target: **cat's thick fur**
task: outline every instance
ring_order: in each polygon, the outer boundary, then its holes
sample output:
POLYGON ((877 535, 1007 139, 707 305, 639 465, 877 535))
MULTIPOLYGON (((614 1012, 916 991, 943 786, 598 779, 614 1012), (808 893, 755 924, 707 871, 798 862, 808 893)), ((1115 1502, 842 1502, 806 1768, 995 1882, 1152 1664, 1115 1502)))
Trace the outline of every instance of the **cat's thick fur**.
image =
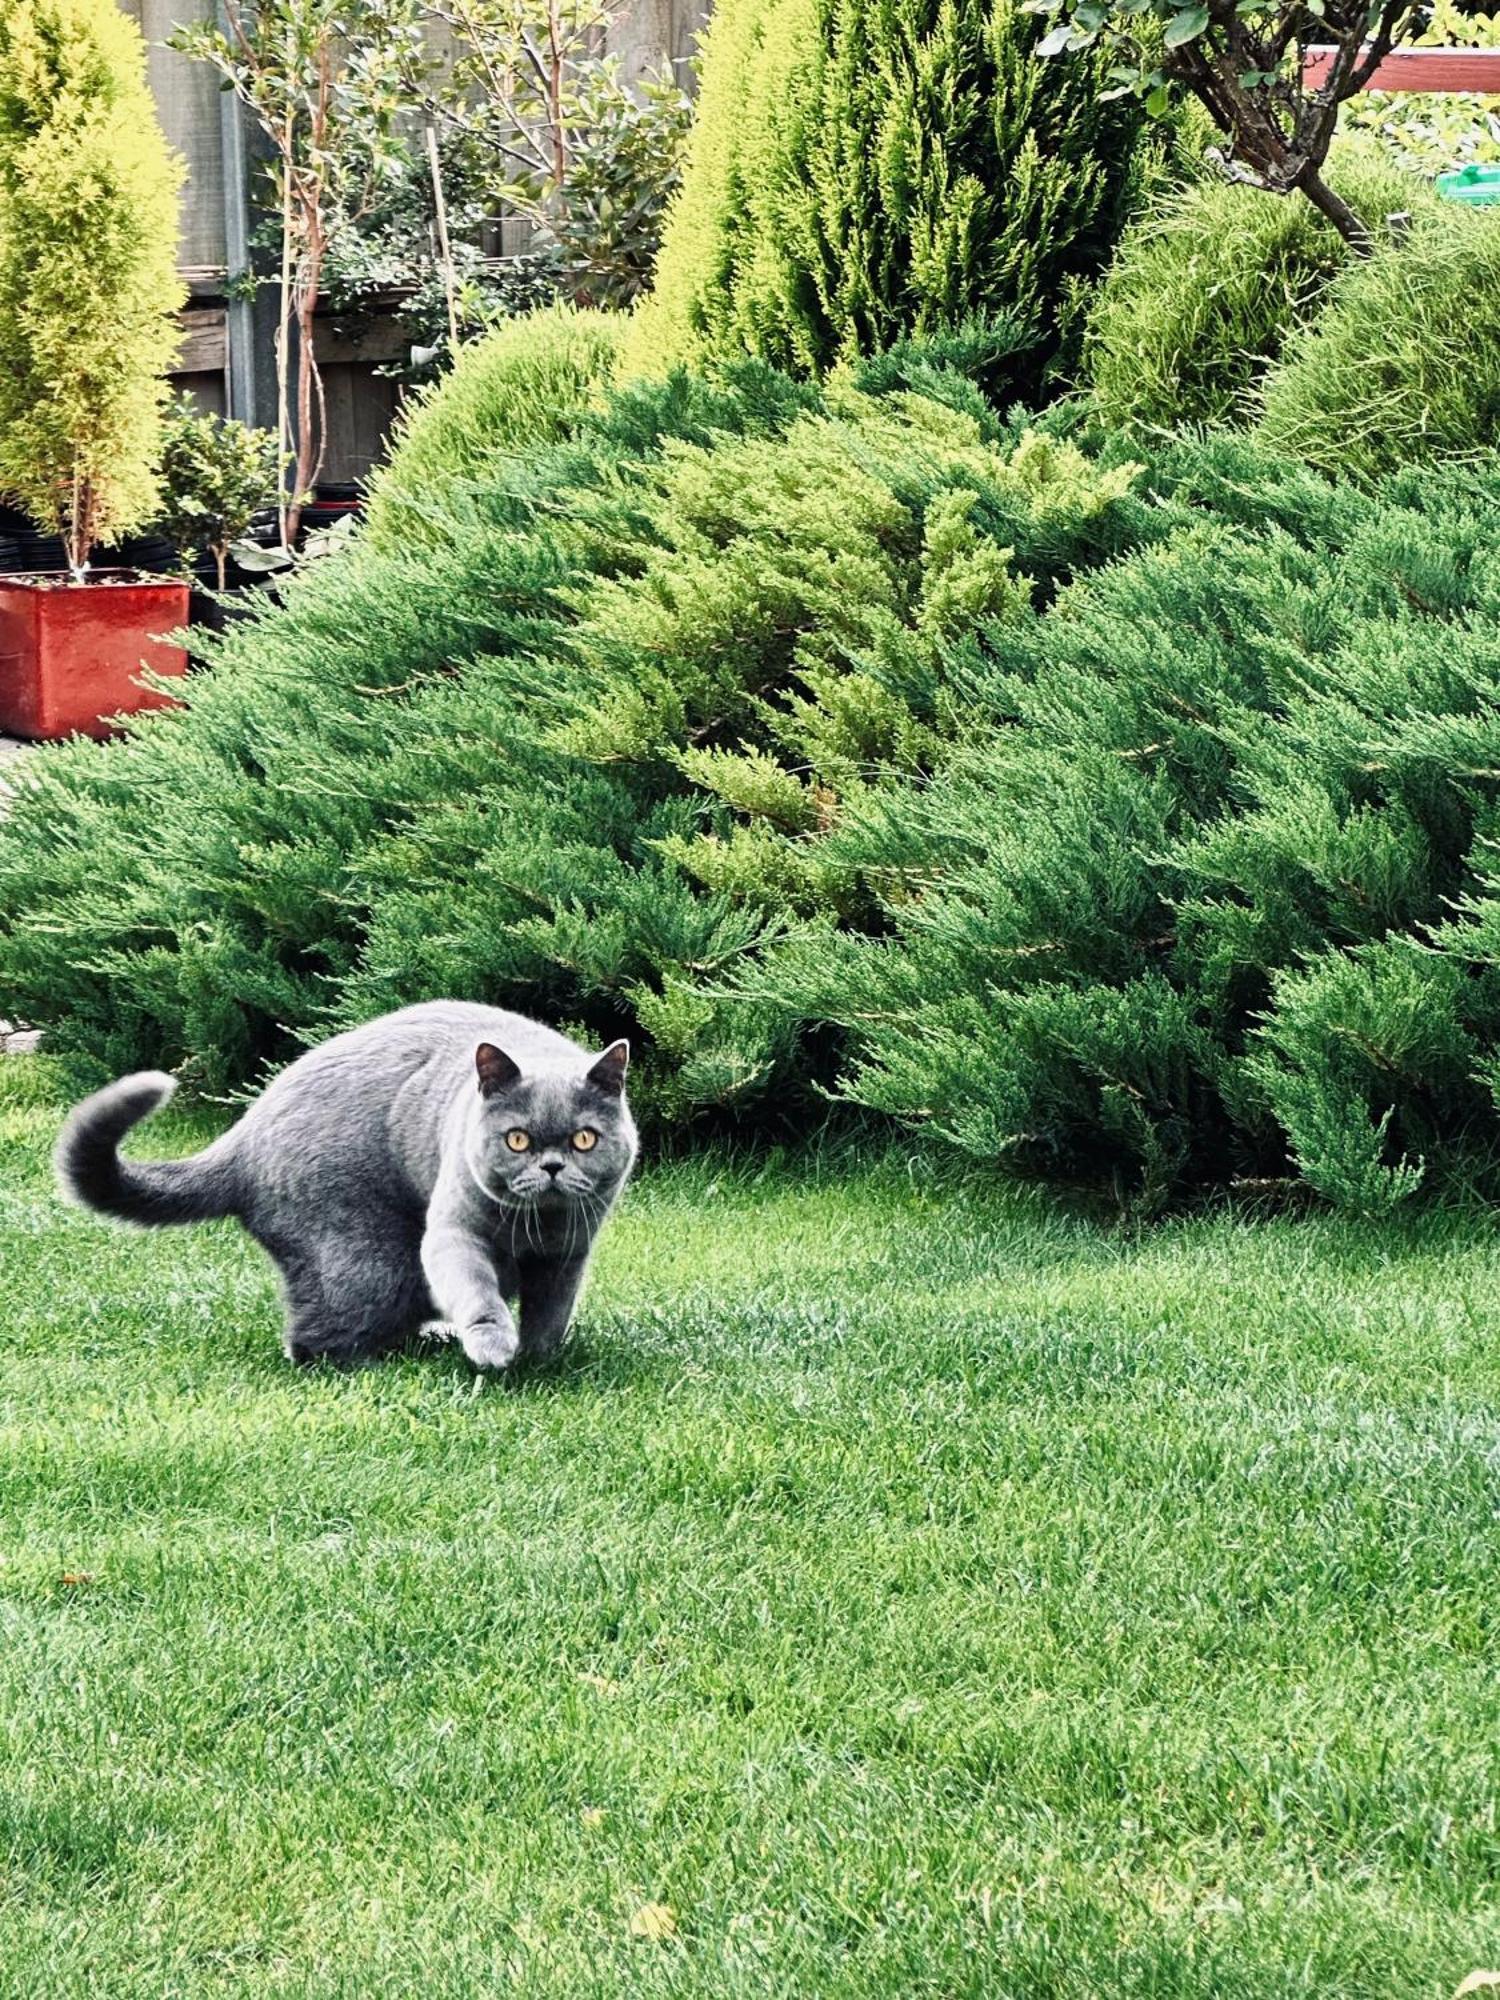
POLYGON ((546 1357, 565 1337, 596 1235, 634 1165, 637 1137, 624 1094, 628 1049, 621 1041, 598 1056, 522 1015, 463 1003, 437 1002, 405 1009, 322 1043, 279 1075, 224 1137, 189 1159, 149 1163, 122 1160, 117 1149, 125 1134, 173 1093, 174 1079, 156 1071, 127 1076, 82 1102, 70 1115, 57 1148, 63 1190, 88 1207, 144 1225, 235 1216, 276 1261, 286 1294, 285 1348, 294 1361, 363 1359, 402 1344, 428 1320, 447 1322, 476 1367, 505 1368, 519 1355, 546 1357))

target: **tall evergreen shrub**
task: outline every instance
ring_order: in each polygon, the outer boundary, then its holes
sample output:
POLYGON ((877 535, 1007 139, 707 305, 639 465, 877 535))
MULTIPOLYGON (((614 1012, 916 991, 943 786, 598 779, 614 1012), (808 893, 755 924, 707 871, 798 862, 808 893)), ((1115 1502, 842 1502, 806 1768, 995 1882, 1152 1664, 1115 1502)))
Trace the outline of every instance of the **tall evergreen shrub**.
POLYGON ((1039 26, 1014 0, 721 0, 706 36, 700 105, 683 186, 670 214, 652 295, 639 306, 624 355, 624 372, 648 373, 715 353, 749 352, 802 375, 979 317, 1003 323, 1015 344, 1031 343, 1033 370, 1052 351, 1072 281, 1100 269, 1121 224, 1132 182, 1139 113, 1121 102, 1101 103, 1102 73, 1096 64, 1048 65, 1034 56, 1039 26))
POLYGON ((174 316, 185 294, 175 266, 180 161, 166 147, 149 94, 142 34, 112 0, 0 0, 0 494, 20 504, 42 528, 64 536, 72 565, 82 567, 95 543, 125 534, 149 519, 157 496, 153 470, 169 369, 179 341, 174 316))

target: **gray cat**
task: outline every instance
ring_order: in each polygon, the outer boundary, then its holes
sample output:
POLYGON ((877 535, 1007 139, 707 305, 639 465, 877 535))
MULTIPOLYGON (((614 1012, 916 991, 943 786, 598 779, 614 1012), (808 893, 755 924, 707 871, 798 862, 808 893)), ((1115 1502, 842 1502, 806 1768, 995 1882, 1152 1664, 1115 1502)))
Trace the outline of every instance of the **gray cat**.
POLYGON ((557 1350, 567 1331, 597 1233, 628 1178, 636 1153, 636 1133, 624 1095, 629 1046, 619 1040, 598 1057, 525 1016, 463 1003, 435 1002, 398 1011, 312 1049, 275 1079, 229 1132, 191 1159, 144 1164, 120 1159, 119 1141, 176 1089, 173 1078, 157 1071, 128 1075, 84 1101, 72 1112, 59 1141, 56 1161, 63 1190, 84 1205, 145 1225, 235 1216, 277 1262, 286 1294, 285 1349, 294 1362, 353 1361, 402 1345, 427 1321, 445 1322, 476 1367, 503 1369, 519 1356, 544 1357, 557 1350), (507 1299, 519 1301, 519 1327, 507 1299))

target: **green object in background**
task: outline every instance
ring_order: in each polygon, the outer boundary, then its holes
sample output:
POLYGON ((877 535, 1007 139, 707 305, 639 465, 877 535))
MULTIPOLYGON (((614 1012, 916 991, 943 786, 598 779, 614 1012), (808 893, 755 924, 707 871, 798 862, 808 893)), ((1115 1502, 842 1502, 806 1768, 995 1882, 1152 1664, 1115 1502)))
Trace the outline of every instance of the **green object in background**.
POLYGON ((1437 176, 1437 187, 1442 197, 1459 203, 1481 205, 1500 202, 1500 166, 1471 163, 1460 169, 1437 176))

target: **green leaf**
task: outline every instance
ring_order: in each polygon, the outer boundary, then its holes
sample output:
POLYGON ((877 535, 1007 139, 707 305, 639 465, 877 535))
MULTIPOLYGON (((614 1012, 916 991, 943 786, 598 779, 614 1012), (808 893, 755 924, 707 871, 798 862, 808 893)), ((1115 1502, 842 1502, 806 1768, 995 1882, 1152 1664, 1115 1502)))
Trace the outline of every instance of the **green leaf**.
POLYGON ((1071 24, 1063 23, 1049 31, 1037 46, 1036 53, 1042 57, 1050 57, 1062 52, 1068 47, 1072 34, 1071 24))
POLYGON ((1178 47, 1200 36, 1208 25, 1209 16, 1207 6, 1191 6, 1180 9, 1167 25, 1164 35, 1164 45, 1169 49, 1178 47))
POLYGON ((1170 91, 1165 83, 1154 86, 1145 99, 1145 109, 1148 116, 1154 119, 1165 117, 1170 105, 1170 91))

